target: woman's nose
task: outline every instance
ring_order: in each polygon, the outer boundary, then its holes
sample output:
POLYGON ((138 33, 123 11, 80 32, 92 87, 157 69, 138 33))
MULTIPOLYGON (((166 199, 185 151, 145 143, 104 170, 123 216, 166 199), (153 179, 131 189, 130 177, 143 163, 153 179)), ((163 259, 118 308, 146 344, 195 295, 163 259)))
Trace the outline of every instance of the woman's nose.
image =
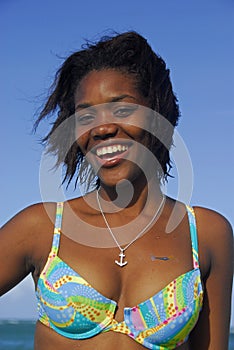
POLYGON ((99 114, 96 121, 96 125, 92 128, 91 133, 91 135, 95 140, 100 139, 105 139, 113 137, 118 133, 118 124, 114 122, 112 114, 107 112, 101 112, 103 113, 99 113, 99 114))
POLYGON ((110 123, 106 124, 99 125, 92 129, 91 134, 91 135, 95 140, 102 139, 102 140, 110 138, 116 136, 116 135, 118 132, 118 125, 117 125, 113 123, 109 124, 110 123))

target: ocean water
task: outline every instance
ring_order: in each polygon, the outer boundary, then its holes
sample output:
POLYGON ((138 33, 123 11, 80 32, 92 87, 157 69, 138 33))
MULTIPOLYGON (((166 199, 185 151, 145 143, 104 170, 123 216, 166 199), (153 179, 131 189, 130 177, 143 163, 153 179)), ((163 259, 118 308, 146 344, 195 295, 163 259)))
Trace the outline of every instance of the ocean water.
POLYGON ((35 321, 15 321, 8 320, 10 321, 4 321, 0 320, 0 350, 33 350, 33 342, 35 326, 35 321))
MULTIPOLYGON (((33 342, 35 326, 35 321, 10 321, 12 320, 4 321, 0 320, 0 350, 33 350, 33 342)), ((234 350, 234 333, 231 333, 229 340, 229 350, 234 350)))

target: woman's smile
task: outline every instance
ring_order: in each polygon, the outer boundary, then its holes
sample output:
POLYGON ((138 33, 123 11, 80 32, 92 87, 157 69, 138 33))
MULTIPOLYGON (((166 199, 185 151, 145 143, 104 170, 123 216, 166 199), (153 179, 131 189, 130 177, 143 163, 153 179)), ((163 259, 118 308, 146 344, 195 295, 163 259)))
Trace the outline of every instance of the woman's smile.
POLYGON ((115 140, 110 140, 110 141, 102 143, 92 149, 91 153, 95 155, 98 163, 103 167, 111 167, 119 165, 122 161, 122 160, 127 158, 129 155, 129 150, 131 147, 132 143, 129 142, 125 143, 121 141, 115 140))

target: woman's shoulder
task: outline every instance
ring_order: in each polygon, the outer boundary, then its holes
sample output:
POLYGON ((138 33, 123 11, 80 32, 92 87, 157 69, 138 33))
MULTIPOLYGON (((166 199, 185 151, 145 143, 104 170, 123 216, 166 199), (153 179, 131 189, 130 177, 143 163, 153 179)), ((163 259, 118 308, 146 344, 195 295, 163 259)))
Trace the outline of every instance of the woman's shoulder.
POLYGON ((200 228, 208 234, 221 234, 226 232, 227 235, 232 233, 232 228, 230 223, 227 218, 223 215, 221 213, 209 208, 198 206, 194 206, 193 208, 194 210, 197 223, 200 228))
POLYGON ((232 227, 230 223, 226 217, 220 213, 212 209, 207 208, 198 206, 193 207, 195 214, 199 239, 200 242, 213 257, 219 252, 223 252, 223 254, 227 254, 228 251, 233 250, 233 232, 232 227))
POLYGON ((39 203, 31 204, 18 212, 7 222, 1 227, 1 232, 5 232, 12 236, 13 235, 20 235, 22 238, 30 235, 35 236, 39 231, 43 231, 43 227, 49 227, 53 225, 56 211, 56 203, 52 202, 45 203, 41 202, 39 203))
POLYGON ((57 206, 58 203, 62 203, 64 208, 69 208, 78 213, 82 213, 87 211, 87 207, 90 211, 95 210, 92 204, 94 203, 92 194, 87 194, 87 195, 74 198, 66 201, 60 202, 40 202, 32 204, 24 208, 14 215, 2 228, 2 229, 10 225, 15 227, 19 227, 30 230, 32 229, 42 231, 44 231, 44 228, 50 226, 54 226, 56 214, 57 206))

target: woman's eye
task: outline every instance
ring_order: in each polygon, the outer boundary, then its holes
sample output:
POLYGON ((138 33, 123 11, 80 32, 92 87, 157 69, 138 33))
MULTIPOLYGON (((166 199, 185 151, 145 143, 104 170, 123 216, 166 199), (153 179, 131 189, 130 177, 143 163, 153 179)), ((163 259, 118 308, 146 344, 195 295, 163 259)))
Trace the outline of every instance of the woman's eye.
POLYGON ((121 118, 122 116, 122 118, 127 117, 133 113, 137 108, 129 107, 121 107, 119 108, 114 111, 114 115, 121 118))
POLYGON ((87 125, 92 123, 95 118, 95 116, 93 115, 88 114, 82 115, 78 115, 80 114, 76 115, 76 122, 81 125, 87 125))

